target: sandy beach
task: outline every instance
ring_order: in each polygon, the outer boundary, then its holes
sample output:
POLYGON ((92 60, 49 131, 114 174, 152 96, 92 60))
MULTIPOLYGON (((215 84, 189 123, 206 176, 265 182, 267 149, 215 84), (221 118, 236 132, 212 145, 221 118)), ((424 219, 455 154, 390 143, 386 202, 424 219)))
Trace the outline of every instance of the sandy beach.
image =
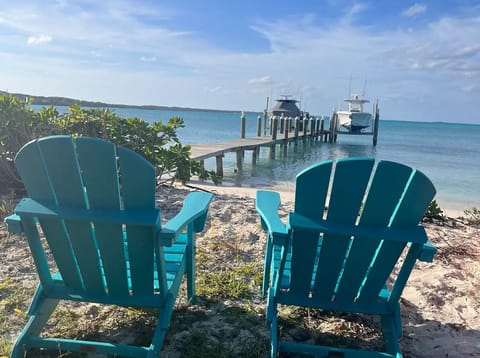
MULTIPOLYGON (((208 190, 214 193, 205 230, 197 239, 197 303, 186 304, 183 297, 179 297, 163 348, 163 357, 267 357, 269 341, 267 328, 264 323, 266 302, 260 294, 265 234, 261 229, 255 209, 254 197, 256 188, 218 187, 193 183, 194 188, 160 188, 157 200, 166 221, 179 210, 184 196, 192 190, 208 190)), ((405 357, 471 357, 480 355, 480 228, 467 224, 465 220, 449 218, 443 221, 424 223, 430 239, 439 250, 433 263, 417 263, 401 299, 404 335, 400 342, 405 357)), ((65 336, 80 338, 101 337, 106 340, 136 344, 144 342, 154 324, 154 316, 148 312, 92 305, 63 304, 50 322, 46 334, 60 333, 65 336)), ((0 357, 8 354, 7 348, 26 322, 26 309, 38 279, 24 238, 7 234, 2 225, 0 235, 0 337, 2 341, 0 357)), ((344 345, 381 349, 381 340, 378 321, 367 316, 341 315, 336 317, 324 312, 284 308, 281 312, 282 336, 299 341, 333 342, 344 345), (339 337, 332 340, 333 333, 339 337)), ((293 206, 293 193, 282 192, 281 215, 284 219, 293 206)), ((56 352, 42 353, 36 352, 35 356, 57 356, 56 352)))

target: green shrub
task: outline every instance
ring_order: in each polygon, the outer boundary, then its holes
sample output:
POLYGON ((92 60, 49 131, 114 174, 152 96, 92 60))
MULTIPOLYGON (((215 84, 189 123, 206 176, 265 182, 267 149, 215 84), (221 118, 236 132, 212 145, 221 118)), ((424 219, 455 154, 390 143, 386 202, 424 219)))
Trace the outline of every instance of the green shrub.
POLYGON ((444 219, 444 213, 442 209, 441 209, 435 199, 430 204, 424 216, 427 219, 444 219))
POLYGON ((28 107, 28 103, 18 100, 14 96, 8 95, 0 96, 0 192, 9 192, 11 188, 16 189, 23 187, 19 179, 13 164, 13 159, 20 148, 26 143, 34 138, 40 137, 48 133, 48 124, 45 117, 40 117, 34 110, 28 107))
POLYGON ((184 127, 183 119, 179 117, 173 117, 165 125, 161 121, 150 123, 138 118, 124 118, 117 115, 111 109, 84 109, 77 105, 70 106, 69 112, 60 115, 53 106, 44 107, 37 112, 30 108, 25 101, 21 101, 10 95, 0 96, 0 190, 8 192, 11 188, 18 189, 22 186, 13 164, 14 157, 22 146, 33 139, 49 135, 64 134, 76 136, 88 136, 104 139, 131 149, 141 154, 156 167, 158 176, 158 184, 172 184, 176 179, 186 184, 193 174, 204 180, 211 179, 217 184, 219 177, 212 171, 207 171, 197 162, 190 159, 190 146, 185 146, 180 143, 177 134, 177 129, 184 127))

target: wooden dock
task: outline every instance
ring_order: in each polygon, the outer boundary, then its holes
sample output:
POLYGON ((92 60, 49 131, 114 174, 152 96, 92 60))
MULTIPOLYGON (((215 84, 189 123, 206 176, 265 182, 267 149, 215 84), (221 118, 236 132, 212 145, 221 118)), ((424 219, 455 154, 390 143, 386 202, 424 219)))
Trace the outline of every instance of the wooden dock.
POLYGON ((253 150, 259 147, 264 146, 270 146, 278 142, 282 142, 285 140, 272 140, 271 136, 264 136, 260 137, 248 138, 239 139, 228 142, 221 143, 199 144, 195 144, 191 145, 191 158, 195 160, 199 161, 210 158, 216 156, 223 155, 227 152, 235 152, 239 150, 253 150))
POLYGON ((245 138, 245 117, 242 113, 241 120, 241 138, 227 142, 220 143, 198 144, 191 144, 191 158, 203 163, 205 159, 216 157, 216 174, 223 177, 223 158, 226 152, 236 152, 236 157, 237 169, 241 171, 245 151, 252 150, 252 165, 255 166, 259 152, 261 147, 270 147, 270 158, 275 159, 275 148, 277 144, 287 145, 289 142, 294 141, 312 139, 316 140, 323 138, 326 142, 330 131, 324 129, 324 118, 306 119, 272 118, 270 121, 269 135, 261 135, 261 127, 262 118, 259 116, 257 124, 257 137, 245 138))
MULTIPOLYGON (((262 136, 262 118, 258 115, 257 124, 257 137, 245 138, 246 117, 242 112, 240 129, 240 138, 232 141, 220 143, 196 144, 191 144, 190 157, 194 160, 201 162, 203 165, 204 160, 215 157, 216 159, 216 174, 223 177, 223 158, 226 152, 236 152, 236 164, 238 170, 242 170, 245 150, 252 150, 252 165, 255 166, 261 147, 270 147, 270 159, 275 159, 275 149, 277 144, 283 145, 285 149, 290 142, 305 141, 309 140, 312 141, 336 142, 338 134, 345 134, 336 130, 337 124, 334 117, 330 122, 329 128, 325 130, 325 122, 323 117, 315 118, 285 118, 282 116, 278 118, 272 117, 269 121, 269 135, 265 135, 268 118, 265 111, 264 122, 264 133, 262 136)), ((376 145, 378 127, 379 115, 377 110, 375 118, 374 132, 370 133, 356 133, 359 134, 374 134, 373 144, 376 145)))

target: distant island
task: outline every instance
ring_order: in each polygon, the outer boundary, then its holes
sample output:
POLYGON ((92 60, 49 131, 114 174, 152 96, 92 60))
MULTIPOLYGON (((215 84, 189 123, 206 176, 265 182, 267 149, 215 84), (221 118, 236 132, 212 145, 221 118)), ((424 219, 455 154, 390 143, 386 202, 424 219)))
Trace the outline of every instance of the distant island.
POLYGON ((115 104, 93 101, 88 101, 62 97, 35 96, 26 94, 16 93, 12 93, 0 90, 0 95, 10 94, 22 101, 30 100, 32 104, 37 105, 50 106, 48 105, 59 106, 65 106, 69 107, 75 104, 78 104, 83 107, 104 108, 128 108, 152 110, 188 111, 222 112, 241 112, 234 110, 227 110, 207 109, 183 107, 150 105, 137 105, 115 104))

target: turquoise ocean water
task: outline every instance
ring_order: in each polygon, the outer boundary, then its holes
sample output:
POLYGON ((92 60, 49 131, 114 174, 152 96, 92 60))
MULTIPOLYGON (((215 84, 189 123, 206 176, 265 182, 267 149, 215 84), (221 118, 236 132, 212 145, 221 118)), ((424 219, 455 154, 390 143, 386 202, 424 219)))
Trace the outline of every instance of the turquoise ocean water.
MULTIPOLYGON (((448 213, 458 213, 473 206, 480 207, 480 125, 444 123, 414 122, 381 120, 377 147, 372 147, 372 136, 360 136, 340 135, 336 144, 317 142, 304 147, 300 144, 296 148, 291 144, 285 156, 277 147, 277 159, 270 160, 267 147, 262 149, 255 168, 251 164, 251 152, 246 152, 245 160, 242 172, 235 172, 235 153, 227 154, 224 159, 224 184, 254 187, 267 187, 280 190, 293 190, 295 175, 308 166, 319 161, 347 157, 372 157, 377 159, 397 161, 415 167, 430 177, 437 189, 437 202, 448 213)), ((179 130, 178 134, 183 144, 222 142, 239 138, 240 128, 240 112, 173 111, 118 108, 114 111, 122 117, 138 117, 150 122, 157 120, 165 122, 172 116, 179 116, 184 119, 185 128, 179 130)), ((247 113, 247 136, 256 136, 257 113, 247 113)), ((205 161, 206 169, 215 169, 215 158, 205 161)), ((59 111, 67 110, 59 107, 59 111)))

